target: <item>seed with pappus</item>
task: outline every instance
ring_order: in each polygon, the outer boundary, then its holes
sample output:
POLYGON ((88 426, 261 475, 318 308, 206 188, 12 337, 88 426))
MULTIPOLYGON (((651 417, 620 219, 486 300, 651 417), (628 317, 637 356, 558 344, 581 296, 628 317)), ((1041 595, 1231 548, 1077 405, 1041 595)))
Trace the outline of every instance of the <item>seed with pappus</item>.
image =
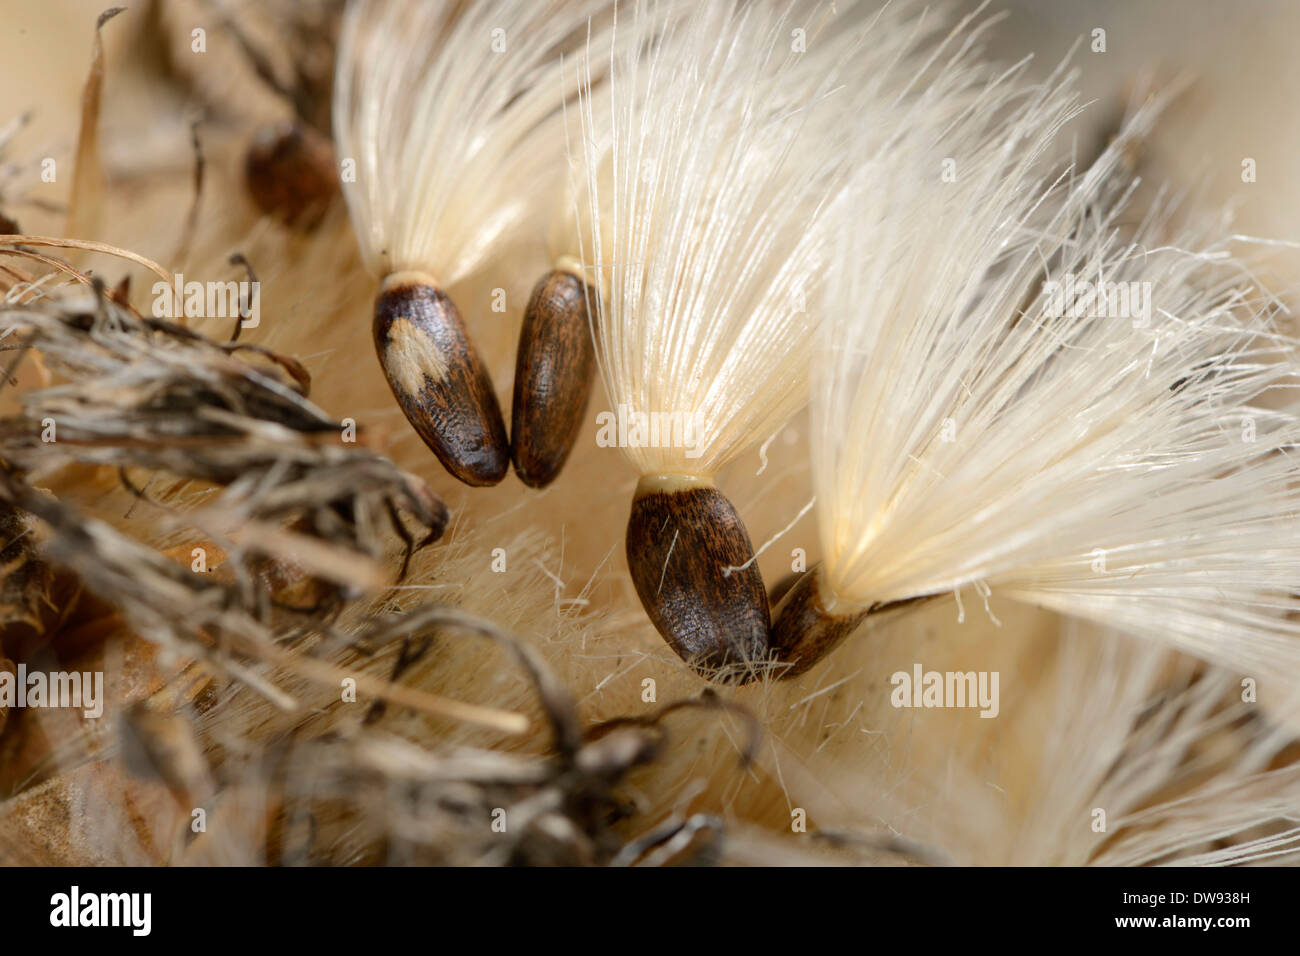
POLYGON ((526 232, 546 207, 535 198, 557 195, 563 174, 565 85, 561 57, 585 32, 588 17, 603 6, 593 0, 489 0, 471 5, 442 0, 354 0, 344 13, 335 83, 334 132, 347 202, 366 266, 382 280, 373 316, 374 344, 391 388, 410 424, 453 476, 473 486, 500 483, 510 464, 510 443, 489 371, 447 289, 490 260, 506 241, 526 232))
POLYGON ((1062 178, 1042 167, 1048 145, 1076 109, 1066 83, 1029 86, 1013 71, 976 94, 976 108, 941 141, 906 137, 893 154, 864 163, 854 184, 829 285, 827 319, 814 361, 812 455, 823 562, 790 591, 776 611, 773 650, 794 675, 811 667, 872 612, 946 593, 1005 597, 1093 621, 1250 674, 1267 674, 1292 686, 1300 677, 1300 548, 1295 503, 1300 419, 1267 400, 1294 384, 1297 366, 1292 345, 1273 326, 1274 304, 1213 235, 1224 223, 1178 226, 1163 199, 1142 217, 1131 215, 1132 189, 1122 187, 1131 142, 1144 137, 1162 103, 1158 97, 1144 104, 1087 172, 1062 178), (1151 299, 1127 315, 1100 304, 1062 309, 1053 292, 1078 277, 1148 289, 1151 299), (954 150, 961 146, 963 175, 948 185, 917 174, 954 150))
MULTIPOLYGON (((770 6, 717 2, 665 26, 638 7, 616 29, 609 48, 590 48, 581 100, 585 214, 582 252, 600 369, 609 398, 633 420, 661 419, 681 425, 648 439, 636 428, 620 443, 640 475, 627 528, 627 559, 636 590, 654 625, 676 653, 707 676, 731 679, 767 660, 770 622, 768 603, 745 524, 713 479, 723 467, 779 428, 803 404, 814 314, 802 301, 815 294, 827 244, 830 201, 842 184, 845 166, 834 144, 844 125, 833 121, 842 56, 803 60, 786 44, 794 12, 770 6), (594 93, 592 63, 610 64, 608 102, 594 93), (608 128, 596 117, 596 106, 608 110, 608 128)), ((883 62, 895 51, 884 43, 883 62)))

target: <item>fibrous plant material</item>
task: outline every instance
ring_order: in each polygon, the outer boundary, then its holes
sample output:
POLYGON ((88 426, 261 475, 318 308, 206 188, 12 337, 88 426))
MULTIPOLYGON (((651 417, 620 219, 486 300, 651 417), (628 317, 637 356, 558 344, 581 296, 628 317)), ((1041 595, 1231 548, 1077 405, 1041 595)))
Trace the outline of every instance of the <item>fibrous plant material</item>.
MULTIPOLYGON (((629 774, 660 762, 672 737, 671 718, 683 711, 700 710, 706 719, 734 719, 745 738, 740 770, 758 745, 757 726, 745 712, 708 694, 661 707, 644 716, 584 725, 572 695, 537 651, 488 621, 452 609, 428 607, 390 619, 376 618, 354 638, 356 646, 374 652, 401 639, 413 646, 470 637, 486 638, 506 651, 510 667, 521 669, 539 703, 546 748, 541 752, 516 752, 478 747, 425 747, 380 726, 350 726, 336 732, 314 734, 288 749, 270 781, 258 778, 248 784, 275 787, 283 804, 281 832, 272 836, 283 859, 303 863, 331 862, 347 847, 367 859, 381 851, 387 862, 471 865, 580 865, 637 863, 680 832, 685 836, 667 857, 685 859, 705 854, 728 830, 716 819, 709 834, 699 835, 693 821, 645 823, 625 790, 629 774), (633 836, 621 832, 631 823, 633 836)), ((237 780, 236 767, 225 772, 237 780)))
MULTIPOLYGON (((898 387, 919 402, 933 397, 916 376, 912 361, 934 361, 937 375, 952 373, 951 352, 982 345, 970 339, 966 302, 992 281, 1005 281, 999 273, 1009 257, 1050 259, 1055 250, 1031 248, 1030 218, 1062 207, 1061 189, 1054 192, 1045 159, 1062 129, 1077 112, 1071 85, 1055 76, 1037 87, 1023 81, 1024 63, 1000 74, 980 62, 971 44, 978 30, 952 46, 940 45, 936 71, 915 97, 899 102, 907 116, 882 136, 873 129, 854 139, 855 176, 835 212, 842 217, 814 360, 812 424, 818 518, 825 561, 783 590, 770 643, 782 677, 794 677, 809 669, 873 613, 900 608, 930 595, 926 592, 875 595, 831 585, 848 555, 863 552, 877 517, 859 509, 863 469, 871 469, 878 446, 862 428, 862 416, 883 416, 881 408, 865 409, 879 383, 865 380, 885 367, 901 378, 898 387), (947 352, 929 353, 933 339, 912 347, 909 337, 920 335, 916 313, 936 312, 962 334, 938 341, 947 352), (878 326, 909 343, 894 354, 873 351, 872 330, 878 326), (878 299, 855 300, 862 274, 893 281, 891 289, 871 289, 878 299), (940 248, 930 244, 942 233, 951 233, 940 248)), ((1035 278, 1032 261, 1021 281, 1026 288, 1035 278)), ((1117 153, 1099 160, 1098 169, 1114 164, 1117 153)), ((1098 189, 1109 181, 1097 174, 1090 181, 1098 189)), ((1003 323, 1012 325, 1016 314, 1009 308, 1003 323)), ((910 434, 910 421, 899 425, 910 434)))
MULTIPOLYGON (((219 344, 163 320, 141 319, 102 295, 7 306, 2 313, 19 358, 38 348, 47 366, 70 377, 69 383, 23 393, 23 413, 0 422, 3 499, 40 519, 53 533, 44 550, 100 596, 120 608, 142 636, 192 656, 208 659, 284 702, 288 700, 236 659, 240 656, 281 664, 292 656, 278 646, 272 609, 316 615, 380 585, 381 527, 388 524, 406 544, 406 562, 414 548, 438 540, 449 518, 444 505, 420 480, 395 468, 386 458, 341 444, 345 428, 305 400, 305 373, 297 363, 249 345, 219 344), (30 482, 70 462, 115 466, 125 482, 128 468, 139 467, 221 487, 205 510, 172 517, 178 527, 198 527, 208 535, 214 555, 224 551, 231 574, 214 576, 207 567, 189 568, 34 488, 30 482), (403 522, 403 512, 425 527, 423 539, 416 543, 403 522), (259 370, 236 353, 258 353, 276 363, 259 370), (286 602, 286 594, 314 597, 306 607, 286 602), (287 380, 272 370, 284 368, 294 376, 287 380)), ((302 660, 298 667, 319 679, 336 680, 339 670, 302 660)), ((484 710, 452 704, 449 710, 490 721, 498 719, 484 710)))
MULTIPOLYGON (((38 554, 39 523, 33 516, 15 507, 7 501, 0 501, 0 672, 16 675, 14 660, 7 655, 18 655, 21 647, 42 630, 44 621, 53 608, 54 569, 38 554)), ((0 734, 4 729, 10 707, 8 702, 0 702, 0 734)))
MULTIPOLYGON (((897 763, 897 749, 838 737, 833 746, 808 753, 808 766, 832 795, 867 816, 905 824, 902 831, 923 846, 941 849, 944 862, 961 866, 1174 866, 1294 863, 1297 855, 1296 800, 1300 793, 1293 731, 1273 721, 1258 704, 1243 698, 1240 675, 1081 620, 1061 619, 1031 640, 1038 651, 1019 666, 985 646, 978 657, 1002 668, 1004 713, 996 720, 950 723, 926 718, 900 724, 866 718, 883 733, 908 737, 909 760, 897 763), (960 812, 926 813, 927 806, 960 807, 960 812)), ((918 629, 905 634, 917 620, 938 610, 932 606, 875 631, 874 652, 865 659, 913 660, 918 629)), ((1002 602, 1005 626, 985 632, 997 644, 1020 640, 1014 602, 1002 602)), ((863 646, 850 643, 832 659, 842 661, 863 646)), ((952 646, 951 662, 969 659, 970 650, 952 646)), ((797 681, 773 686, 795 689, 797 681)))
POLYGON ((1107 866, 1177 865, 1182 866, 1294 862, 1300 852, 1295 806, 1300 793, 1300 769, 1295 765, 1293 735, 1243 694, 1239 675, 1097 627, 1066 620, 1059 659, 1048 675, 1059 695, 1044 740, 1055 752, 1044 756, 1033 781, 1033 806, 1023 816, 1024 844, 1008 858, 1043 865, 1086 863, 1107 866), (1106 810, 1105 840, 1073 823, 1085 815, 1095 818, 1097 807, 1106 810))
POLYGON ((600 5, 592 0, 549 0, 539 3, 497 0, 467 5, 446 1, 358 0, 348 7, 342 25, 335 92, 334 127, 339 162, 352 165, 356 175, 344 176, 345 192, 365 264, 383 281, 374 314, 375 345, 392 390, 408 419, 450 472, 468 485, 498 484, 509 468, 510 448, 492 380, 460 314, 444 290, 486 262, 515 233, 525 230, 560 187, 564 139, 562 108, 567 95, 561 57, 600 5))
POLYGON ((36 349, 49 370, 68 376, 69 383, 23 393, 21 414, 0 421, 0 453, 9 465, 35 477, 71 462, 115 466, 124 476, 137 467, 222 486, 211 507, 240 522, 279 522, 375 560, 384 554, 378 529, 389 524, 410 546, 414 545, 399 515, 405 513, 423 527, 420 544, 438 540, 449 518, 444 504, 421 480, 396 468, 389 460, 348 442, 348 426, 332 420, 305 398, 308 375, 298 362, 247 343, 216 343, 166 320, 138 317, 106 297, 73 296, 7 306, 0 312, 8 332, 8 348, 20 358, 36 349), (244 356, 261 358, 253 365, 244 356))
MULTIPOLYGON (((0 606, 0 623, 6 630, 22 626, 38 627, 53 577, 51 568, 37 554, 38 529, 37 522, 24 512, 6 504, 0 506, 0 606)), ((5 649, 0 644, 0 656, 5 649)))

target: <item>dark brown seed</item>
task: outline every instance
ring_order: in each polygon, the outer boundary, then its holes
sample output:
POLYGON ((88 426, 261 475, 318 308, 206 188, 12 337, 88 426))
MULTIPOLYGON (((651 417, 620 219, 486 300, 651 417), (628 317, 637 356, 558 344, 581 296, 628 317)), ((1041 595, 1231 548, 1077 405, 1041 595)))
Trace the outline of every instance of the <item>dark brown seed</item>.
POLYGON ((377 353, 392 390, 408 420, 451 474, 471 486, 495 485, 502 480, 509 466, 509 447, 504 423, 488 371, 469 338, 455 304, 425 276, 417 273, 399 273, 387 278, 376 302, 373 329, 377 353))
POLYGON ((254 202, 263 212, 299 229, 310 229, 319 223, 332 199, 339 191, 339 179, 335 167, 333 147, 329 139, 304 124, 293 122, 264 125, 256 133, 246 156, 245 169, 247 187, 254 202))
POLYGON ((535 286, 525 311, 518 351, 512 409, 512 456, 517 474, 524 483, 537 489, 554 481, 579 435, 596 365, 594 348, 588 324, 586 284, 569 272, 555 268, 535 286))
POLYGON ((777 676, 783 679, 799 675, 807 671, 856 630, 866 617, 903 609, 929 600, 936 595, 922 595, 881 603, 862 608, 831 597, 822 569, 818 566, 805 573, 786 591, 775 608, 771 637, 772 656, 780 666, 775 669, 777 676))
POLYGON ((866 608, 838 614, 829 613, 820 568, 816 566, 803 575, 787 590, 775 609, 771 642, 776 660, 785 666, 777 668, 776 672, 782 679, 805 673, 854 631, 871 611, 866 608))
POLYGON ((745 565, 754 555, 747 532, 730 502, 716 488, 686 479, 642 479, 632 505, 626 540, 628 562, 635 588, 652 622, 676 653, 707 677, 724 680, 748 679, 757 674, 754 666, 766 661, 770 620, 767 598, 756 563, 727 575, 725 569, 745 565))

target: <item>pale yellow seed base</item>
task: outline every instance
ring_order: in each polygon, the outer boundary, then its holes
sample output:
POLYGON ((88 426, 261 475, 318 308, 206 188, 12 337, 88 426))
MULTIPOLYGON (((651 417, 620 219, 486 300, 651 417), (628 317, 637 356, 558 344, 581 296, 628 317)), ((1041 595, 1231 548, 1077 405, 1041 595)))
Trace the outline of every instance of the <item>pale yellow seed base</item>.
POLYGON ((557 271, 561 271, 573 276, 581 282, 586 282, 584 273, 581 262, 573 256, 563 255, 556 259, 554 267, 557 271))
POLYGON ((649 494, 658 493, 667 494, 699 488, 711 488, 715 486, 714 479, 709 476, 696 476, 676 474, 659 474, 641 476, 634 494, 634 500, 649 494))
POLYGON ((428 273, 416 270, 400 270, 389 274, 382 279, 380 287, 380 293, 387 292, 395 288, 414 285, 431 287, 437 289, 442 289, 435 277, 428 273))

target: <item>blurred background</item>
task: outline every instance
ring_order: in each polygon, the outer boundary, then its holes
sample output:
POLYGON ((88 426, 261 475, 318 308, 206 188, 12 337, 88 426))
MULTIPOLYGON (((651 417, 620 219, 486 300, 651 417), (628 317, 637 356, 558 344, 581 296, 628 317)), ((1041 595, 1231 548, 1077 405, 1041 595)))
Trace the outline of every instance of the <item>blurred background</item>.
MULTIPOLYGON (((990 36, 991 52, 1009 61, 1033 54, 1035 70, 1044 74, 1075 48, 1072 64, 1080 71, 1085 97, 1095 100, 1080 129, 1103 130, 1112 126, 1128 92, 1147 76, 1162 82, 1186 76, 1192 83, 1160 126, 1147 154, 1150 175, 1187 188, 1203 188, 1203 201, 1234 207, 1242 233, 1291 240, 1300 238, 1300 124, 1294 120, 1300 88, 1300 60, 1293 49, 1300 32, 1300 4, 1282 0, 992 0, 984 13, 1006 12, 1006 18, 990 36), (1256 182, 1242 183, 1242 160, 1256 160, 1256 182), (1105 29, 1105 53, 1091 52, 1093 30, 1105 29)), ((95 17, 111 5, 107 0, 7 0, 5 29, 0 35, 0 58, 7 82, 0 84, 0 126, 30 110, 32 115, 23 142, 57 157, 69 155, 75 133, 63 108, 77 101, 87 68, 95 17)), ((159 165, 189 159, 187 125, 166 120, 181 117, 187 103, 166 100, 166 86, 146 82, 150 71, 164 69, 177 38, 158 29, 159 19, 170 21, 181 35, 187 18, 198 24, 241 15, 241 10, 258 6, 249 0, 134 0, 103 35, 110 61, 105 104, 106 144, 122 141, 117 132, 149 143, 159 165), (117 53, 129 53, 129 71, 117 53)), ((1274 286, 1288 292, 1300 276, 1300 253, 1278 253, 1274 286)), ((260 91, 243 84, 235 67, 222 79, 247 109, 260 91)), ((49 186, 50 199, 61 202, 67 179, 49 186)), ((973 10, 981 5, 970 1, 958 7, 973 10)))

